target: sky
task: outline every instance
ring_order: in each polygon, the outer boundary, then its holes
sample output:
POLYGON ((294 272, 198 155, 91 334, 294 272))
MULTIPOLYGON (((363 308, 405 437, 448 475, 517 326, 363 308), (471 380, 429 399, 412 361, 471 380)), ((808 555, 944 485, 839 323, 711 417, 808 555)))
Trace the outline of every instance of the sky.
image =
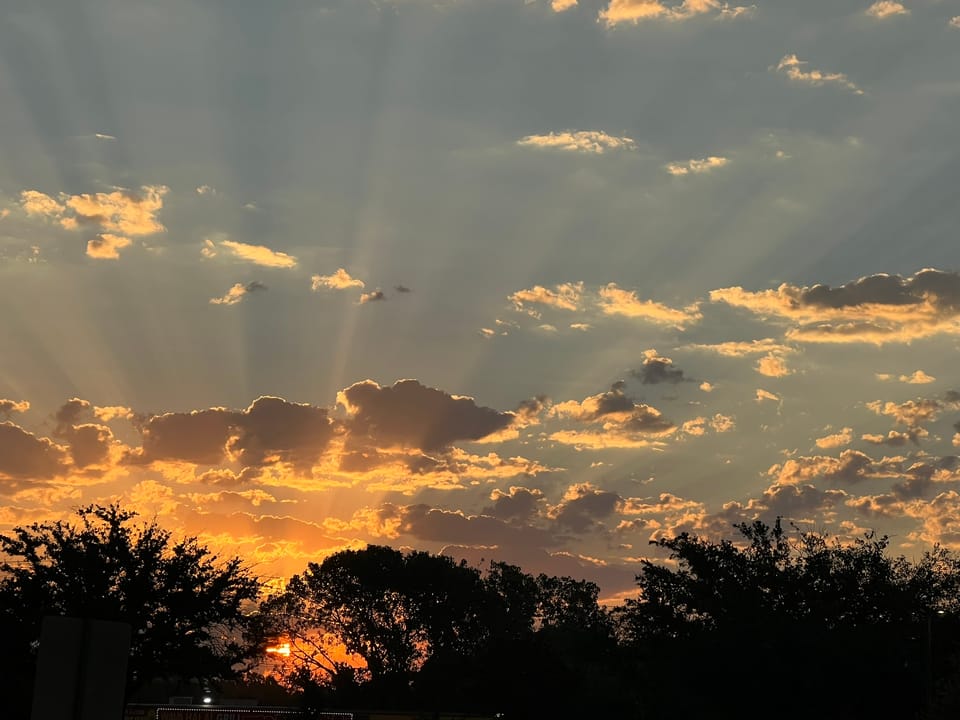
POLYGON ((960 550, 960 202, 960 0, 761 0, 746 6, 706 0, 198 0, 12 0, 0 28, 0 528, 68 518, 80 506, 118 502, 178 534, 195 535, 223 556, 240 555, 265 579, 284 578, 338 550, 378 543, 594 580, 608 601, 633 595, 642 558, 663 558, 649 541, 683 532, 734 539, 736 523, 776 519, 847 541, 871 531, 891 536, 891 550, 915 558, 937 544, 960 550))

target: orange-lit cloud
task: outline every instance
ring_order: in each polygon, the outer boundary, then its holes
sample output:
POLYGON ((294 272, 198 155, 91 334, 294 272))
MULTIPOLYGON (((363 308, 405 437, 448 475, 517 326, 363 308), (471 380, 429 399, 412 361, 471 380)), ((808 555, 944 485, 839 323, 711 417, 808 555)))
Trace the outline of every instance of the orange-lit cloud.
POLYGON ((292 268, 297 266, 297 259, 290 255, 259 245, 247 244, 229 240, 220 240, 219 245, 231 252, 233 256, 239 259, 262 267, 283 268, 292 268))
POLYGON ((816 69, 804 70, 803 66, 808 62, 799 60, 795 54, 788 54, 781 59, 775 69, 776 71, 784 74, 792 81, 813 86, 820 86, 828 84, 835 85, 845 88, 861 96, 864 92, 844 74, 836 72, 826 72, 816 69))
POLYGON ((782 284, 775 290, 747 291, 740 287, 721 288, 710 293, 711 301, 742 308, 762 317, 783 319, 797 323, 785 333, 788 339, 808 343, 846 343, 861 342, 879 344, 895 342, 904 343, 939 334, 960 334, 960 274, 928 269, 909 277, 893 275, 872 275, 835 288, 825 285, 806 287, 782 284))
POLYGON ((714 156, 710 156, 702 159, 692 159, 684 162, 676 163, 671 163, 665 166, 668 173, 675 176, 683 176, 691 174, 703 174, 725 166, 729 163, 729 159, 724 157, 714 156))
POLYGON ((846 427, 836 433, 830 434, 815 440, 816 446, 823 449, 830 449, 844 446, 850 444, 853 438, 853 432, 852 428, 846 427))
POLYGON ((30 407, 30 403, 27 401, 15 401, 7 399, 0 399, 0 416, 8 417, 13 413, 23 413, 28 411, 30 407))
POLYGON ((900 15, 909 15, 910 11, 902 3, 891 0, 879 0, 875 2, 865 11, 867 15, 880 19, 883 19, 900 15))
POLYGON ((680 327, 697 322, 703 318, 698 305, 694 304, 681 309, 672 308, 660 303, 648 300, 640 300, 635 292, 621 289, 614 283, 610 283, 599 290, 600 304, 601 309, 604 314, 643 319, 654 323, 672 325, 680 327))
POLYGON ((219 305, 235 305, 239 303, 248 295, 257 291, 265 290, 266 286, 262 283, 258 281, 253 281, 245 284, 241 283, 234 284, 223 296, 209 299, 210 304, 219 305))
POLYGON ((660 0, 611 0, 607 8, 600 12, 599 19, 609 27, 622 23, 636 24, 643 21, 660 19, 674 21, 687 20, 701 15, 712 14, 720 18, 735 18, 751 15, 755 6, 731 6, 718 0, 685 0, 681 3, 670 5, 660 0))
POLYGON ((578 6, 578 0, 551 0, 551 7, 554 12, 563 12, 578 6))
POLYGON ((788 367, 785 360, 781 357, 773 354, 768 354, 758 360, 756 371, 760 374, 768 377, 777 378, 784 377, 793 373, 788 367))
POLYGON ((601 131, 569 131, 553 132, 543 135, 529 135, 517 141, 517 145, 545 149, 602 154, 609 150, 629 150, 635 147, 634 141, 628 137, 618 137, 609 135, 601 131))
POLYGON ((513 303, 516 309, 523 310, 527 304, 541 305, 563 310, 574 311, 581 309, 581 302, 583 291, 583 282, 575 283, 562 283, 551 289, 536 285, 531 288, 518 291, 509 296, 509 300, 513 303))
POLYGON ((338 268, 332 275, 322 275, 316 274, 311 277, 311 290, 316 291, 327 289, 342 290, 352 288, 364 288, 364 282, 351 276, 344 268, 338 268))
POLYGON ((119 250, 130 246, 133 242, 126 237, 103 233, 88 241, 87 245, 86 254, 90 257, 98 259, 119 259, 119 250))

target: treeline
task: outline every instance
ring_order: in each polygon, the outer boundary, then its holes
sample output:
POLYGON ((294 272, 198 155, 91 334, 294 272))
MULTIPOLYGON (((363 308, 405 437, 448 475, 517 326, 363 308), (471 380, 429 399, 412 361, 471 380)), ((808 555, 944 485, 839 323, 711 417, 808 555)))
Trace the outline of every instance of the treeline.
POLYGON ((6 687, 4 717, 27 719, 41 618, 47 613, 125 621, 132 626, 128 700, 157 677, 195 678, 211 683, 241 678, 262 686, 265 668, 308 709, 374 709, 475 712, 512 718, 729 718, 752 714, 782 718, 946 718, 960 713, 960 557, 939 547, 914 560, 889 556, 887 538, 868 535, 849 545, 816 533, 786 532, 779 521, 739 525, 737 541, 714 542, 686 534, 655 542, 671 559, 638 565, 637 597, 611 609, 600 606, 595 583, 531 573, 498 561, 480 569, 442 556, 375 546, 335 553, 291 579, 282 590, 266 597, 259 579, 238 558, 218 559, 193 538, 178 540, 154 523, 138 524, 135 515, 116 506, 79 509, 79 522, 33 524, 0 536, 0 681, 6 687))

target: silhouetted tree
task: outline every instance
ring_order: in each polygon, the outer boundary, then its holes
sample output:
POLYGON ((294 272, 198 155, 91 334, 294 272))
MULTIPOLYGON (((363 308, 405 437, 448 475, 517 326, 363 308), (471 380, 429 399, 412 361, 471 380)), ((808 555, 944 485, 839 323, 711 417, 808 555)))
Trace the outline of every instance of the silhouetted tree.
POLYGON ((160 675, 209 679, 233 677, 256 646, 244 641, 249 604, 258 597, 260 584, 237 557, 221 561, 193 537, 174 541, 171 534, 154 523, 134 525, 136 514, 114 505, 78 509, 79 525, 58 521, 17 527, 8 535, 0 535, 0 626, 4 639, 4 662, 17 665, 10 670, 23 680, 22 692, 32 692, 32 669, 43 616, 58 615, 128 622, 132 628, 129 674, 131 688, 160 675))
MULTIPOLYGON (((650 717, 704 716, 729 717, 742 715, 745 707, 763 708, 782 717, 910 717, 923 705, 924 689, 934 670, 927 665, 931 616, 955 617, 960 587, 960 564, 955 556, 938 547, 915 562, 887 555, 888 539, 870 534, 848 545, 814 532, 788 537, 778 520, 772 528, 761 522, 737 526, 745 542, 713 542, 686 534, 653 543, 669 552, 674 567, 645 561, 637 578, 641 595, 615 611, 623 641, 636 651, 650 717)), ((945 632, 952 624, 941 623, 938 647, 943 655, 956 639, 945 632)))

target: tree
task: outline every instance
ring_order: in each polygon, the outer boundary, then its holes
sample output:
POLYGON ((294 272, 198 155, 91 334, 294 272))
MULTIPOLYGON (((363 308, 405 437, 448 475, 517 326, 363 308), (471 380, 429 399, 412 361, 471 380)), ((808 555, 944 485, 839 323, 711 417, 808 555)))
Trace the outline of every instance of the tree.
POLYGON ((730 717, 742 714, 744 704, 768 708, 782 717, 911 717, 920 705, 933 670, 929 653, 931 618, 945 612, 938 644, 942 652, 954 645, 957 638, 946 633, 954 627, 960 584, 960 560, 939 547, 914 562, 888 555, 888 538, 869 535, 847 544, 818 533, 801 533, 789 538, 778 519, 772 527, 760 522, 736 526, 744 540, 715 542, 686 534, 653 542, 670 553, 671 567, 645 560, 637 579, 640 595, 615 611, 622 640, 635 651, 643 683, 649 691, 645 700, 653 717, 698 716, 730 717))
POLYGON ((44 615, 60 615, 127 622, 132 627, 129 675, 131 689, 158 676, 211 679, 233 677, 254 647, 243 638, 248 621, 246 610, 259 594, 260 584, 238 558, 221 560, 194 538, 173 541, 172 534, 153 523, 134 525, 136 514, 113 505, 79 508, 79 525, 59 521, 16 527, 10 535, 0 535, 0 623, 11 642, 2 656, 19 663, 21 675, 29 678, 44 615))

